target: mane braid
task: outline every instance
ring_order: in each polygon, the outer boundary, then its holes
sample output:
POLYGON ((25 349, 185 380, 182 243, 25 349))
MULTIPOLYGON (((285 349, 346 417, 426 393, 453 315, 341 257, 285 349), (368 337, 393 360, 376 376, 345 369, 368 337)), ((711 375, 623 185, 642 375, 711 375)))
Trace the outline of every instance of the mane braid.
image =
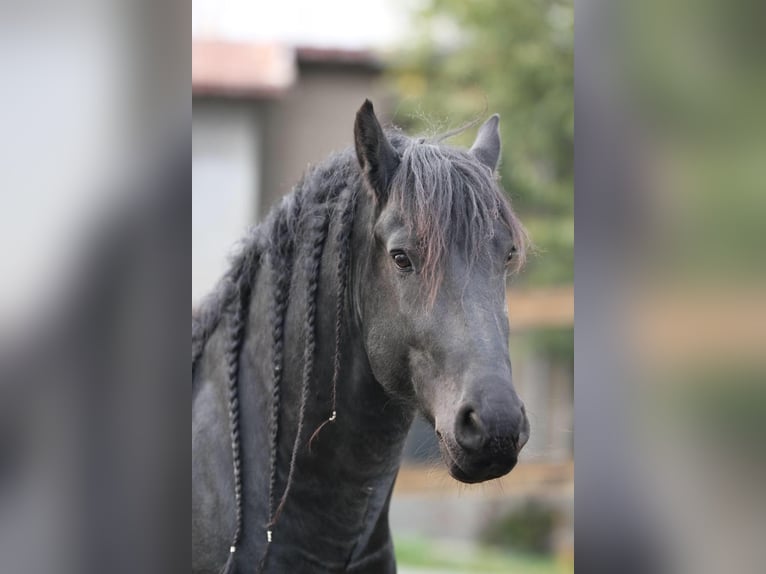
MULTIPOLYGON (((203 323, 203 321, 192 315, 192 358, 191 362, 192 366, 192 375, 194 374, 199 360, 202 355, 206 342, 209 337, 209 333, 208 329, 211 325, 203 323)), ((215 323, 217 327, 217 321, 215 323)))
POLYGON ((230 268, 224 275, 210 294, 205 297, 197 308, 192 310, 192 374, 193 376, 209 339, 219 326, 223 320, 238 291, 240 278, 248 278, 253 279, 259 265, 264 243, 262 233, 259 228, 255 226, 250 232, 246 240, 242 242, 231 260, 230 268))
POLYGON ((234 277, 233 290, 233 307, 230 311, 225 354, 228 384, 230 439, 232 451, 235 500, 235 530, 231 542, 229 556, 222 570, 224 574, 232 571, 234 554, 241 539, 243 527, 243 502, 242 491, 240 428, 239 421, 240 415, 238 385, 240 361, 240 352, 245 332, 247 312, 249 307, 252 277, 247 272, 247 266, 242 266, 234 277))
POLYGON ((209 295, 205 298, 198 308, 192 311, 192 376, 196 370, 199 361, 204 351, 207 341, 220 323, 223 313, 223 308, 230 302, 233 290, 230 276, 225 276, 218 287, 209 295))
POLYGON ((347 198, 342 210, 336 240, 338 261, 336 269, 336 278, 338 287, 336 298, 335 346, 333 358, 333 365, 331 409, 330 417, 322 423, 313 433, 308 443, 310 449, 313 442, 325 425, 336 420, 337 410, 337 386, 340 370, 341 351, 340 347, 343 317, 347 290, 350 255, 350 240, 353 224, 357 198, 357 191, 349 189, 347 198))
POLYGON ((307 236, 310 241, 310 250, 305 262, 305 269, 307 277, 307 304, 304 325, 305 336, 304 361, 302 377, 301 400, 297 427, 286 484, 279 503, 269 524, 269 535, 276 525, 289 495, 295 472, 297 455, 301 440, 310 385, 313 374, 314 358, 316 343, 316 312, 320 270, 324 244, 328 233, 329 223, 329 218, 326 206, 318 199, 317 211, 306 215, 308 225, 307 236))
POLYGON ((289 228, 288 219, 293 222, 299 220, 302 204, 300 191, 296 190, 291 211, 283 210, 275 222, 273 230, 271 257, 271 268, 275 278, 273 282, 273 303, 271 311, 272 335, 272 395, 270 419, 270 471, 268 508, 270 517, 275 513, 274 502, 277 472, 278 429, 280 402, 280 386, 282 378, 284 354, 284 326, 292 275, 293 263, 294 241, 288 232, 289 228))

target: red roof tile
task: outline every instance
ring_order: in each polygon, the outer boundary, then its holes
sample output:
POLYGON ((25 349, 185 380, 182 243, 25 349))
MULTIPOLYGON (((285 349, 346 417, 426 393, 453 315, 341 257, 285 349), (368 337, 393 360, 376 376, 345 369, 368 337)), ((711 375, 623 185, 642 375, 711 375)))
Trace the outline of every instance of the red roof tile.
POLYGON ((294 50, 284 46, 273 44, 242 43, 216 40, 198 40, 192 41, 192 93, 196 94, 276 96, 287 89, 296 80, 296 61, 294 50))

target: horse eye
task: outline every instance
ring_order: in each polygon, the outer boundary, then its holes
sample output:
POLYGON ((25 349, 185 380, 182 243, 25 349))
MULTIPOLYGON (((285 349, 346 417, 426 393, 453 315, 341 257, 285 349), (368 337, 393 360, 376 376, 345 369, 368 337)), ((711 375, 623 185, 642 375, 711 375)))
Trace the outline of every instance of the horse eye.
POLYGON ((411 269, 412 265, 411 261, 405 253, 401 251, 396 251, 391 254, 396 265, 399 269, 406 270, 411 269))
POLYGON ((511 249, 507 257, 506 262, 506 263, 510 263, 517 252, 517 249, 515 245, 511 248, 511 249))

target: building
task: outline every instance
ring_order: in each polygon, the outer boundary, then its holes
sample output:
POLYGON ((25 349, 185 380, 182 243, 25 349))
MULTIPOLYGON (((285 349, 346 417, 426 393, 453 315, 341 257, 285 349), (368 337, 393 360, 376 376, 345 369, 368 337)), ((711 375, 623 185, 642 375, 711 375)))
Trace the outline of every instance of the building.
POLYGON ((390 107, 379 82, 383 66, 378 57, 369 50, 339 50, 302 47, 292 48, 281 45, 195 40, 193 44, 192 73, 193 117, 193 149, 192 154, 193 200, 192 247, 193 256, 192 303, 210 290, 225 269, 226 255, 248 226, 260 220, 268 211, 298 180, 308 165, 352 144, 354 113, 366 97, 374 100, 379 116, 385 120, 390 107))

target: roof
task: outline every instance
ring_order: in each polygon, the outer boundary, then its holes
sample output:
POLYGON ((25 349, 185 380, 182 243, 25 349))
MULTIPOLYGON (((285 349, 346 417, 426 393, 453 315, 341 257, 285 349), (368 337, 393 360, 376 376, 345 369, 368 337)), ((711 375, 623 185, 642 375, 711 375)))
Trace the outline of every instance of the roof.
POLYGON ((291 49, 274 44, 241 43, 217 40, 192 40, 192 94, 203 94, 250 96, 275 96, 287 89, 295 81, 296 73, 295 55, 291 49))

